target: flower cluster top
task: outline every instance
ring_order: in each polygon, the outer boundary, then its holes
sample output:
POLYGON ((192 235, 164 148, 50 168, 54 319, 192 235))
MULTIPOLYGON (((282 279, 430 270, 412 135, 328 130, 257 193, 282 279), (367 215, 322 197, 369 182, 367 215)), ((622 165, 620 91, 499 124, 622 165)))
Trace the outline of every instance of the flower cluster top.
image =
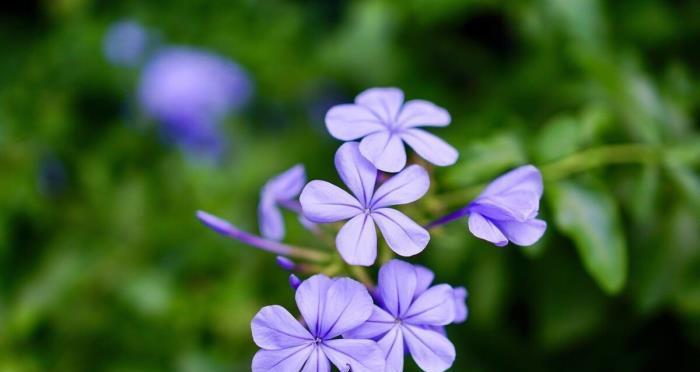
POLYGON ((445 326, 467 320, 467 289, 443 284, 433 285, 434 273, 425 267, 396 259, 383 260, 376 285, 362 266, 372 266, 378 260, 379 232, 389 249, 388 254, 407 257, 419 254, 429 245, 430 230, 466 216, 468 229, 474 236, 501 247, 510 243, 523 246, 536 243, 546 230, 546 222, 536 218, 543 189, 541 172, 532 165, 524 165, 497 178, 477 197, 462 208, 422 226, 399 208, 423 197, 431 187, 430 170, 418 164, 407 164, 406 145, 426 162, 438 166, 453 165, 458 159, 458 152, 445 141, 419 127, 445 127, 452 121, 447 110, 425 100, 405 100, 399 88, 373 88, 360 93, 352 104, 337 105, 326 113, 326 126, 332 136, 343 141, 335 154, 334 165, 345 189, 323 180, 307 181, 304 166, 297 165, 270 180, 262 189, 258 213, 261 236, 248 233, 221 219, 205 212, 198 212, 199 219, 218 233, 277 255, 277 262, 283 269, 292 271, 289 279, 301 317, 299 321, 281 306, 265 306, 252 320, 253 341, 261 348, 251 362, 253 371, 330 371, 333 366, 342 371, 403 371, 405 353, 410 354, 417 366, 426 371, 443 371, 451 367, 456 357, 455 347, 447 337, 445 326), (326 241, 337 254, 283 243, 285 235, 283 210, 294 212, 302 225, 322 243, 326 241), (354 266, 353 273, 360 281, 337 275, 347 268, 334 257, 354 266), (302 281, 297 274, 312 276, 302 281))

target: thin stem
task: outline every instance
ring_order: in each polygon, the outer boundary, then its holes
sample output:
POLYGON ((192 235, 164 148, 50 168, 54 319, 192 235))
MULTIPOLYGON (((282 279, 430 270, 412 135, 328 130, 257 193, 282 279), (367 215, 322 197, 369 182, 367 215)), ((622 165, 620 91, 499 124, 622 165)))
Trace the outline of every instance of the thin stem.
POLYGON ((350 270, 355 277, 368 288, 371 289, 375 287, 375 285, 372 279, 365 268, 361 266, 350 266, 350 270))
POLYGON ((549 181, 561 179, 590 169, 611 164, 640 163, 653 163, 658 162, 661 158, 662 152, 662 148, 659 146, 644 144, 622 144, 620 145, 611 145, 588 149, 541 167, 544 178, 549 181))
POLYGON ((446 215, 426 225, 425 228, 429 230, 430 229, 435 228, 463 217, 468 214, 468 206, 463 208, 462 208, 446 215))
MULTIPOLYGON (((654 163, 661 160, 663 148, 657 145, 641 144, 618 144, 616 145, 608 145, 584 150, 540 167, 543 177, 547 181, 552 181, 562 179, 577 173, 612 164, 654 163)), ((480 184, 442 194, 436 197, 447 207, 465 205, 479 194, 485 188, 487 184, 480 184)))
POLYGON ((231 238, 260 249, 280 255, 293 257, 310 261, 319 262, 327 261, 330 258, 328 254, 307 248, 293 246, 266 239, 241 230, 231 224, 227 221, 202 211, 198 211, 197 216, 200 221, 220 234, 231 238))

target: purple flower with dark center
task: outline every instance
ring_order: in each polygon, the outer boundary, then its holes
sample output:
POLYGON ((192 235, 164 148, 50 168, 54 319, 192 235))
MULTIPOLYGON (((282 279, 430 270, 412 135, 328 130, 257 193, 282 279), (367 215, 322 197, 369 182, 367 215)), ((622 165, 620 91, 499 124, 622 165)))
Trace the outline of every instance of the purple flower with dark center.
POLYGON ((430 181, 427 172, 419 166, 413 164, 388 180, 376 189, 377 169, 361 155, 356 142, 347 142, 339 148, 335 156, 335 165, 341 179, 351 191, 352 195, 338 187, 325 181, 314 180, 307 184, 301 194, 300 199, 305 217, 316 223, 328 223, 349 220, 341 229, 336 238, 336 245, 343 259, 349 264, 369 266, 375 262, 377 250, 376 222, 390 248, 400 256, 412 256, 422 251, 430 240, 429 232, 398 210, 387 207, 414 202, 428 192, 430 181))
POLYGON ((301 215, 302 210, 297 198, 306 182, 306 175, 303 165, 298 164, 281 174, 269 180, 262 189, 260 196, 260 202, 258 208, 258 215, 261 233, 265 238, 278 241, 283 239, 285 232, 284 222, 280 206, 293 211, 301 215))
POLYGON ((135 21, 131 20, 121 20, 110 26, 105 36, 103 44, 103 49, 105 57, 109 62, 117 66, 132 67, 138 66, 143 60, 149 45, 150 38, 147 31, 142 25, 135 21))
POLYGON ((395 173, 404 168, 406 161, 404 142, 428 162, 440 166, 454 165, 458 157, 457 151, 441 139, 419 128, 423 126, 444 127, 450 123, 451 117, 445 109, 425 100, 411 100, 404 103, 404 94, 399 88, 371 88, 359 94, 355 99, 355 104, 343 104, 332 107, 327 113, 325 119, 327 128, 333 137, 345 141, 350 141, 362 138, 359 148, 362 155, 380 170, 395 173))
POLYGON ((386 371, 403 371, 404 351, 406 348, 418 366, 425 371, 444 371, 452 365, 456 354, 454 346, 445 336, 443 326, 455 322, 455 304, 453 288, 446 284, 431 286, 434 275, 430 270, 398 260, 391 260, 382 266, 379 272, 377 291, 378 303, 367 322, 345 334, 346 337, 376 339, 386 358, 386 371))
POLYGON ((253 359, 252 371, 280 371, 284 372, 307 371, 331 371, 331 363, 341 370, 376 372, 383 371, 385 362, 382 351, 374 341, 366 339, 337 338, 342 334, 364 323, 371 316, 373 307, 371 296, 363 285, 349 278, 331 279, 319 273, 302 282, 296 291, 296 302, 307 327, 300 323, 283 307, 276 305, 263 307, 256 315, 251 324, 253 339, 260 348, 253 359))
POLYGON ((245 72, 236 64, 219 56, 198 50, 181 47, 171 47, 162 50, 149 60, 142 71, 139 92, 140 103, 146 113, 161 122, 167 138, 191 153, 217 158, 224 152, 226 143, 220 131, 219 122, 228 114, 246 103, 251 93, 251 83, 245 72))
POLYGON ((546 222, 536 218, 539 208, 539 203, 543 190, 542 176, 539 170, 531 165, 526 165, 517 168, 495 179, 478 197, 463 208, 439 219, 429 225, 429 229, 468 215, 468 226, 471 233, 498 246, 506 246, 509 241, 520 246, 530 246, 539 240, 546 229, 546 222))

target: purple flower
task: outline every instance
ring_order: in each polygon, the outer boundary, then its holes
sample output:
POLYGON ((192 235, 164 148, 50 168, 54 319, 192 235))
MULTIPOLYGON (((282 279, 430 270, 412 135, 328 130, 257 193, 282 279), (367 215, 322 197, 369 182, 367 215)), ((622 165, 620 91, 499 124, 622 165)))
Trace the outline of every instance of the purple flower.
POLYGON ((327 128, 333 137, 345 141, 351 141, 361 138, 360 151, 375 167, 383 171, 395 173, 403 169, 406 163, 406 153, 404 147, 404 142, 423 158, 433 164, 441 166, 453 165, 458 157, 457 150, 439 138, 417 127, 426 126, 441 127, 449 124, 451 120, 449 113, 444 109, 424 100, 411 100, 404 103, 404 94, 399 88, 371 88, 359 94, 355 99, 355 103, 334 106, 327 112, 325 120, 327 128))
POLYGON ((146 113, 161 122, 167 138, 192 154, 217 157, 223 153, 226 143, 220 132, 219 123, 226 115, 243 105, 250 98, 251 84, 245 72, 236 64, 216 55, 193 49, 181 47, 171 47, 162 50, 147 62, 142 72, 138 94, 140 103, 146 113))
POLYGON ((530 164, 515 169, 497 178, 473 201, 466 208, 469 230, 477 237, 488 241, 498 246, 506 246, 508 241, 521 246, 530 246, 540 239, 546 228, 546 222, 535 218, 538 213, 540 200, 543 190, 542 176, 539 170, 530 164))
POLYGON ((454 346, 445 336, 443 326, 454 322, 455 316, 454 292, 452 287, 446 284, 430 286, 434 276, 430 270, 398 260, 391 260, 382 266, 379 272, 377 289, 378 303, 367 322, 344 335, 348 337, 376 339, 386 358, 386 371, 403 371, 404 350, 407 349, 418 366, 425 371, 444 371, 452 365, 456 355, 454 346))
POLYGON ((349 219, 336 236, 336 245, 343 259, 349 264, 369 266, 375 262, 377 249, 376 222, 389 246, 396 253, 403 256, 411 256, 423 251, 431 237, 425 229, 397 210, 387 207, 414 202, 428 191, 430 181, 427 172, 419 166, 413 164, 388 180, 375 190, 377 169, 361 155, 356 142, 347 142, 339 148, 335 156, 335 165, 342 181, 347 185, 353 195, 328 182, 315 180, 306 185, 300 196, 300 200, 305 217, 316 223, 330 223, 349 219))
POLYGON ((303 281, 296 291, 296 303, 306 324, 306 328, 295 319, 285 308, 276 305, 263 307, 253 319, 251 325, 254 342, 262 349, 253 357, 252 371, 331 371, 331 363, 341 370, 364 371, 372 372, 384 370, 384 357, 376 342, 367 339, 337 338, 342 334, 364 323, 372 313, 372 300, 366 288, 359 283, 349 278, 332 279, 320 274, 303 281))
POLYGON ((105 58, 111 63, 118 66, 131 67, 135 67, 141 63, 148 48, 149 41, 149 37, 148 33, 141 24, 132 20, 123 20, 117 22, 110 26, 104 38, 103 47, 105 58))
POLYGON ((260 196, 260 202, 258 208, 258 215, 261 233, 265 238, 278 241, 283 239, 285 232, 284 220, 281 211, 279 207, 282 206, 301 214, 301 207, 296 199, 306 182, 306 175, 303 165, 298 164, 281 174, 269 180, 262 189, 260 196))

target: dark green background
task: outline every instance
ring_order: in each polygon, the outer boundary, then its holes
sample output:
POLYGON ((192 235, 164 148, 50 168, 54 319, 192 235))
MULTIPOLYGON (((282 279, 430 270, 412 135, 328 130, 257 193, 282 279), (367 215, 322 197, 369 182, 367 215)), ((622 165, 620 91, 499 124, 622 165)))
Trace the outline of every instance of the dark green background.
MULTIPOLYGON (((369 86, 400 86, 409 98, 427 98, 447 108, 454 118, 450 127, 435 132, 459 149, 462 156, 456 166, 436 170, 435 194, 472 189, 508 169, 527 162, 542 166, 547 180, 541 215, 551 225, 541 243, 531 248, 497 248, 470 236, 462 221, 434 233, 429 248, 415 260, 435 270, 439 281, 468 287, 470 320, 447 330, 458 351, 454 371, 687 371, 700 369, 700 140, 697 123, 700 112, 700 2, 648 0, 591 1, 557 0, 493 1, 425 0, 381 1, 186 1, 27 0, 5 2, 0 11, 0 371, 246 371, 255 350, 249 331, 250 318, 264 305, 281 304, 296 312, 286 273, 275 266, 273 256, 221 238, 195 221, 194 211, 202 208, 255 232, 257 193, 268 177, 302 161, 311 178, 336 179, 331 156, 339 144, 324 131, 322 117, 329 104, 347 101, 369 86), (147 122, 132 99, 138 72, 109 65, 102 56, 102 39, 110 23, 128 16, 159 32, 162 42, 202 47, 236 60, 250 72, 257 89, 247 109, 223 123, 233 148, 219 167, 188 161, 175 149, 161 143, 154 128, 135 129, 147 122), (614 144, 637 144, 653 153, 648 156, 583 153, 561 174, 551 165, 578 152, 614 144)), ((458 205, 444 206, 434 194, 422 202, 431 212, 413 215, 422 222, 458 205)), ((290 216, 289 242, 315 244, 290 216)))

